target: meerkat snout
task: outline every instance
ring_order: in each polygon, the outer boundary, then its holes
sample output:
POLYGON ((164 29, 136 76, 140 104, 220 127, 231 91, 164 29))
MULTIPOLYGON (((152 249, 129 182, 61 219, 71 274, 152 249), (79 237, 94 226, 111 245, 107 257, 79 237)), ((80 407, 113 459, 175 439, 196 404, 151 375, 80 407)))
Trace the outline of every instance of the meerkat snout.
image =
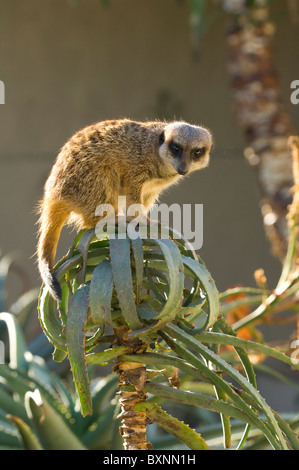
POLYGON ((188 168, 187 168, 184 166, 179 166, 179 168, 177 170, 178 174, 182 175, 186 175, 188 172, 188 168))
POLYGON ((160 148, 159 151, 160 156, 170 165, 173 167, 174 171, 183 176, 194 171, 201 169, 207 166, 209 162, 210 153, 212 146, 212 134, 205 128, 195 126, 182 122, 174 122, 167 125, 164 130, 159 139, 160 148))

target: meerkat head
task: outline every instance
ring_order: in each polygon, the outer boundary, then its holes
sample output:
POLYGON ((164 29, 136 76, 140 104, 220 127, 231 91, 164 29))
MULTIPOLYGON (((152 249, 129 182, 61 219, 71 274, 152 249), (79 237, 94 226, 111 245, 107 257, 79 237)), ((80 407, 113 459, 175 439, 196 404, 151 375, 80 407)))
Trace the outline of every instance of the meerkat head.
POLYGON ((211 134, 207 129, 182 122, 172 122, 174 123, 167 124, 159 137, 159 154, 160 156, 173 174, 185 175, 192 172, 203 168, 208 165, 212 146, 212 138, 211 134))

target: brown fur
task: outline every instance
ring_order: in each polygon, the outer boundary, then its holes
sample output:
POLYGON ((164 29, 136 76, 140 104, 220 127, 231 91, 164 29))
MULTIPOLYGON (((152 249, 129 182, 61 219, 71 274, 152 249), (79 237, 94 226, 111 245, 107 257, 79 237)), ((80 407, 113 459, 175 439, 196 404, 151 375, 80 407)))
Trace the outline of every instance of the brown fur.
POLYGON ((177 171, 191 172, 207 166, 212 142, 211 134, 206 129, 184 123, 148 122, 141 123, 125 119, 96 123, 77 132, 62 148, 53 167, 45 186, 44 196, 40 206, 38 253, 39 268, 42 278, 49 288, 54 298, 59 299, 61 294, 59 285, 52 271, 54 259, 61 229, 68 219, 77 224, 78 229, 94 227, 99 219, 95 214, 96 208, 99 204, 108 203, 112 205, 117 213, 118 196, 126 196, 128 205, 142 203, 148 211, 163 189, 178 181, 182 177, 177 171), (182 150, 178 159, 170 150, 170 142, 180 143, 182 150), (195 161, 192 157, 193 149, 204 148, 204 155, 195 161))

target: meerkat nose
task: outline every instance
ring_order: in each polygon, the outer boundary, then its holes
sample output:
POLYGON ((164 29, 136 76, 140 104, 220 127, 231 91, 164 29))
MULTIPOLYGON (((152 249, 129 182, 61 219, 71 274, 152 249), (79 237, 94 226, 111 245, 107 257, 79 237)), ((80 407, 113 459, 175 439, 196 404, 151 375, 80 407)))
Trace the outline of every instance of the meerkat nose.
POLYGON ((189 171, 185 168, 178 168, 177 172, 181 175, 186 175, 188 172, 189 171))

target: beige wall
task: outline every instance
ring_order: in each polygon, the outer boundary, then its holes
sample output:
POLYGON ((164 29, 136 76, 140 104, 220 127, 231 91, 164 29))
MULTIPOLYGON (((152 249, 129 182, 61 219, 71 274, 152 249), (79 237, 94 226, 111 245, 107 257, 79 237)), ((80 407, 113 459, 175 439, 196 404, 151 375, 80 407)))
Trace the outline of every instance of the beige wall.
MULTIPOLYGON (((191 48, 187 0, 111 0, 110 7, 103 7, 99 0, 81 0, 76 7, 66 0, 0 0, 0 78, 6 85, 6 104, 0 106, 0 195, 1 199, 0 214, 1 225, 0 246, 4 253, 17 248, 21 251, 23 264, 30 275, 33 285, 39 285, 39 277, 31 255, 35 252, 36 234, 34 207, 41 195, 44 182, 59 149, 68 137, 79 128, 95 121, 123 116, 140 119, 172 116, 208 126, 214 133, 216 146, 209 169, 194 175, 162 197, 162 202, 204 203, 204 246, 201 252, 220 290, 237 283, 254 284, 252 276, 255 269, 263 266, 273 286, 279 272, 279 264, 269 253, 263 230, 258 203, 258 191, 254 174, 243 159, 243 138, 231 115, 229 86, 226 71, 225 17, 215 21, 202 39, 199 61, 194 61, 191 48)), ((285 0, 276 1, 275 17, 278 21, 275 49, 282 83, 282 93, 288 109, 295 121, 299 123, 299 106, 290 105, 290 82, 299 78, 299 26, 293 24, 285 10, 285 0)), ((73 238, 65 232, 58 251, 61 255, 73 238)))
MULTIPOLYGON (((201 174, 194 175, 182 185, 169 191, 162 201, 203 203, 205 228, 202 254, 221 289, 237 282, 251 283, 253 270, 261 265, 266 267, 270 278, 275 281, 279 264, 268 253, 258 206, 258 193, 254 175, 243 159, 243 139, 231 115, 229 87, 226 69, 225 18, 216 21, 202 39, 199 60, 194 61, 190 41, 188 2, 175 0, 114 0, 105 9, 98 0, 81 1, 73 8, 67 0, 13 0, 8 2, 1 0, 0 33, 0 78, 6 85, 6 104, 0 107, 0 160, 1 223, 0 246, 6 252, 17 247, 21 249, 34 284, 39 284, 39 279, 30 257, 35 249, 35 219, 33 209, 42 193, 42 186, 59 149, 68 137, 79 128, 98 120, 123 116, 142 119, 164 116, 181 118, 210 127, 214 133, 216 145, 210 168, 201 174)), ((290 23, 289 16, 278 11, 279 20, 276 43, 276 51, 282 82, 282 91, 289 110, 298 122, 299 108, 289 103, 290 82, 299 77, 297 40, 299 28, 290 23)), ((61 254, 67 245, 62 245, 61 254)))

